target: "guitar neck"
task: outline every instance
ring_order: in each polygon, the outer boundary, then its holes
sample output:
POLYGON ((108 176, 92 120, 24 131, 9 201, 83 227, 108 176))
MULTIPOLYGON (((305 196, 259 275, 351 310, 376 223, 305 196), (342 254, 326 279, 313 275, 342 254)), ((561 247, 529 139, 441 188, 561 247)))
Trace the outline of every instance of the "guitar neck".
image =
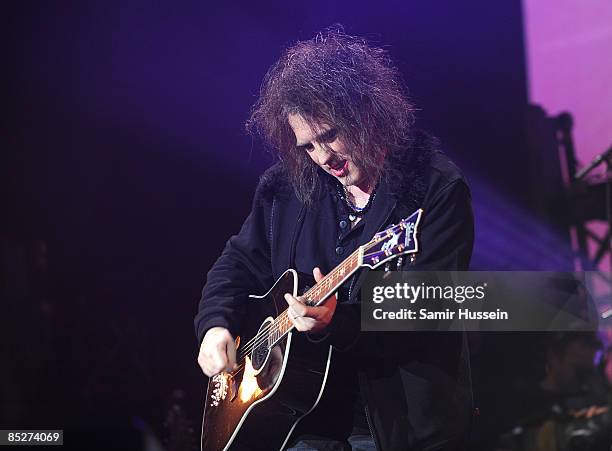
MULTIPOLYGON (((417 229, 424 210, 418 209, 408 217, 378 233, 367 243, 361 246, 313 287, 303 295, 309 305, 320 305, 331 295, 354 273, 363 265, 373 269, 398 256, 405 254, 414 254, 418 252, 417 229)), ((293 324, 289 318, 287 308, 277 317, 269 329, 268 342, 276 343, 293 328, 293 324)))
POLYGON ((362 247, 360 247, 336 267, 320 281, 303 295, 308 303, 318 306, 320 304, 331 295, 336 292, 339 287, 361 266, 362 260, 362 247))

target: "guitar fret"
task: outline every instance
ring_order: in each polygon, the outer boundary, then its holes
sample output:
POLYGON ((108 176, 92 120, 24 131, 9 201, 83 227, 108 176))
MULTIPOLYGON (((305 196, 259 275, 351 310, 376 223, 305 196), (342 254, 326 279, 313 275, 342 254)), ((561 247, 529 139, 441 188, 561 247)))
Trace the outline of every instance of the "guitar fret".
POLYGON ((305 293, 305 295, 310 301, 318 302, 327 297, 331 294, 332 289, 336 286, 338 281, 342 280, 346 275, 352 273, 359 265, 359 250, 354 252, 343 262, 331 272, 313 288, 305 293))

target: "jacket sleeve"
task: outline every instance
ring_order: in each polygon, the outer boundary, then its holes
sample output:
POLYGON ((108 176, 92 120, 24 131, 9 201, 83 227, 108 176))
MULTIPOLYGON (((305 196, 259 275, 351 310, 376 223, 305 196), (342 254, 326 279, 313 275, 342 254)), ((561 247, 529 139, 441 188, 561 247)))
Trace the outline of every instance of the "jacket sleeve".
POLYGON ((251 212, 240 229, 239 233, 228 240, 222 253, 208 273, 206 282, 203 288, 197 314, 194 321, 198 344, 210 328, 218 326, 227 328, 234 337, 239 334, 244 317, 249 294, 260 293, 271 286, 273 282, 271 263, 270 243, 267 232, 267 220, 270 210, 261 193, 261 182, 256 191, 251 212))

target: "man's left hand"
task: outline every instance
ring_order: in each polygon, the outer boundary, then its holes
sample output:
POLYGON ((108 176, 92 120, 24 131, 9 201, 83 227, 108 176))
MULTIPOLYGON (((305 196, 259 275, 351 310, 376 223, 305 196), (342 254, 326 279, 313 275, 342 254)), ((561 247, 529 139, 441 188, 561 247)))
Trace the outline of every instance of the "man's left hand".
MULTIPOLYGON (((289 305, 288 315, 297 330, 303 332, 322 332, 330 323, 335 311, 337 303, 337 299, 335 294, 328 298, 325 302, 318 306, 314 307, 305 305, 303 296, 295 297, 288 293, 284 295, 286 300, 289 305)), ((313 271, 314 278, 317 283, 325 277, 317 266, 313 271)))

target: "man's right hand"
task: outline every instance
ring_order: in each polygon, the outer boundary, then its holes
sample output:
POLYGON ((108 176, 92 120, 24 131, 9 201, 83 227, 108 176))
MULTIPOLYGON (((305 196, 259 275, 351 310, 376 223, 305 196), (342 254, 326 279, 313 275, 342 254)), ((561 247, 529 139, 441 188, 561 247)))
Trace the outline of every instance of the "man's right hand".
POLYGON ((229 331, 225 328, 221 327, 213 327, 207 331, 202 341, 198 357, 198 363, 205 374, 209 377, 211 377, 223 371, 232 371, 236 365, 236 351, 235 342, 229 331))

